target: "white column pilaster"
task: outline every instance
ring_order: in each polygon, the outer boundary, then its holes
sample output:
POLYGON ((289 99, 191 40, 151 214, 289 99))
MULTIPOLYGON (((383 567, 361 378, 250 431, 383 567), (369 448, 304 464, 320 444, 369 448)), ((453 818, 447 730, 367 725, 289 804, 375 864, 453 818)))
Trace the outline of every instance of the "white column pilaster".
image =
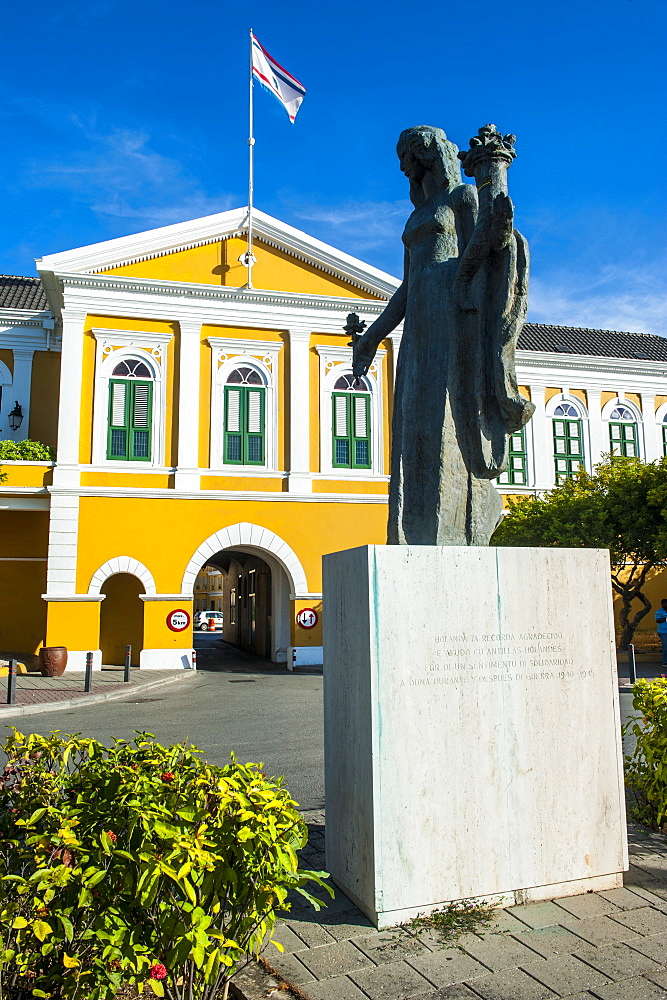
POLYGON ((199 472, 199 455, 200 351, 201 323, 180 321, 178 424, 177 467, 175 475, 175 489, 180 490, 198 490, 200 485, 199 472))
POLYGON ((392 348, 392 357, 394 381, 395 384, 396 371, 402 336, 402 332, 392 332, 387 339, 391 342, 392 348))
MULTIPOLYGON (((57 451, 57 464, 54 470, 53 487, 76 487, 80 486, 79 455, 81 428, 81 407, 83 356, 85 311, 67 308, 62 310, 62 342, 57 451)), ((88 391, 92 393, 92 386, 88 386, 88 391)))
POLYGON ((607 427, 602 421, 601 412, 602 408, 601 401, 601 390, 587 390, 589 422, 590 456, 591 470, 602 461, 602 455, 610 450, 607 427))
POLYGON ((545 387, 530 385, 531 400, 534 404, 536 409, 532 418, 534 453, 533 457, 534 485, 537 489, 542 490, 552 488, 554 481, 553 447, 550 423, 546 416, 545 405, 545 387))
MULTIPOLYGON (((663 457, 662 430, 656 423, 655 413, 656 409, 655 402, 655 393, 640 393, 642 411, 644 444, 645 453, 643 456, 648 463, 663 457)), ((643 430, 640 426, 639 430, 640 436, 643 430)))
POLYGON ((290 416, 289 431, 289 473, 288 488, 289 492, 304 493, 312 493, 312 481, 310 469, 310 339, 311 333, 310 329, 301 327, 291 327, 288 332, 290 349, 288 377, 289 383, 290 416))
MULTIPOLYGON (((2 401, 5 403, 3 417, 7 427, 7 437, 15 441, 26 440, 29 436, 29 426, 32 364, 34 349, 13 348, 14 367, 11 394, 11 402, 9 398, 2 401), (16 401, 21 407, 23 415, 23 420, 20 427, 14 432, 9 427, 8 414, 14 407, 16 401)), ((4 396, 9 397, 8 392, 4 396)))
POLYGON ((47 576, 47 595, 54 597, 76 594, 76 579, 79 511, 80 497, 67 493, 51 492, 47 576))

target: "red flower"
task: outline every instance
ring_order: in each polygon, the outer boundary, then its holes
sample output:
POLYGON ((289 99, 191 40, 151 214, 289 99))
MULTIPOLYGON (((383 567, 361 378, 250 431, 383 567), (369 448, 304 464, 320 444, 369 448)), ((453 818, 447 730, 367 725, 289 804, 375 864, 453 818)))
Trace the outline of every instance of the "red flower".
POLYGON ((118 838, 116 833, 110 830, 108 832, 107 830, 107 835, 112 842, 115 844, 118 838))
POLYGON ((171 772, 166 771, 161 776, 161 780, 166 783, 173 782, 175 775, 171 772))
POLYGON ((167 975, 167 970, 165 966, 161 963, 157 963, 152 965, 150 969, 150 979, 160 980, 164 979, 167 975))

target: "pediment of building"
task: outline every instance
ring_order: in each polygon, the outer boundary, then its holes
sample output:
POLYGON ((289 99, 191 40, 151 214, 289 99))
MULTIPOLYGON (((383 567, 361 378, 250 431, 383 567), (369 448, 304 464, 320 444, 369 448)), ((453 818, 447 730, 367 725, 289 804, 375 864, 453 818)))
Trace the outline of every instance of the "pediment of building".
MULTIPOLYGON (((218 287, 240 288, 247 282, 247 269, 239 259, 247 250, 248 210, 243 208, 47 256, 36 263, 46 285, 58 275, 92 275, 97 274, 218 287)), ((395 278, 256 209, 253 214, 254 253, 253 284, 256 289, 310 295, 350 297, 385 300, 392 294, 399 283, 395 278)))

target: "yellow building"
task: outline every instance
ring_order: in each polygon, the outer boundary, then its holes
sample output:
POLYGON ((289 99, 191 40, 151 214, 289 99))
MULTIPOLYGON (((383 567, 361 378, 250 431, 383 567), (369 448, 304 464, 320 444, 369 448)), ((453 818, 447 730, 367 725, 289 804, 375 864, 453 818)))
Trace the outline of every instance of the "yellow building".
MULTIPOLYGON (((38 261, 39 279, 9 278, 0 301, 0 426, 18 399, 24 418, 20 429, 0 431, 0 437, 30 437, 57 445, 57 463, 11 462, 1 465, 8 478, 0 486, 0 652, 34 653, 42 645, 67 645, 71 664, 80 668, 89 649, 96 665, 122 662, 126 642, 142 668, 182 667, 191 663, 193 603, 213 596, 196 583, 206 566, 219 575, 225 638, 281 664, 321 663, 321 557, 326 552, 385 540, 392 391, 401 330, 384 342, 362 386, 351 380, 351 350, 343 328, 350 311, 371 323, 399 283, 395 278, 256 211, 254 289, 245 288, 246 210, 236 210, 46 257, 38 261)), ((613 444, 649 459, 664 454, 667 411, 667 345, 662 338, 526 324, 518 354, 519 382, 538 408, 525 433, 514 436, 512 465, 500 488, 514 494, 549 487, 556 477, 597 460, 613 444)))

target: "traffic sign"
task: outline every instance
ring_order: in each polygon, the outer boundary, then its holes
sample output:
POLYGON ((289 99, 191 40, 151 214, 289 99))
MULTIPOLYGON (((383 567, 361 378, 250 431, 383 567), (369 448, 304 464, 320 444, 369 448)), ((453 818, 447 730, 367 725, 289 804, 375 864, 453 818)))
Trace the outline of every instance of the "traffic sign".
POLYGON ((298 613, 296 617, 297 624, 304 629, 313 629, 317 624, 319 619, 316 611, 311 608, 303 608, 298 613))
POLYGON ((181 632, 188 628, 190 621, 190 614, 185 610, 181 609, 177 609, 172 611, 167 615, 166 622, 168 628, 175 632, 181 632))

